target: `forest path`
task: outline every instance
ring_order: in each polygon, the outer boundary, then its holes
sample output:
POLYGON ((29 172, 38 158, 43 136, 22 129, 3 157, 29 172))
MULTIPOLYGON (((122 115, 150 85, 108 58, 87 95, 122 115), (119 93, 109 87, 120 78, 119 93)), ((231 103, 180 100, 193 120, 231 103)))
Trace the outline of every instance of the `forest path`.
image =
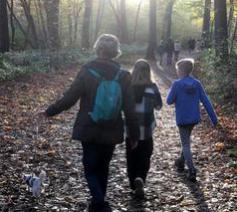
MULTIPOLYGON (((0 113, 1 117, 0 124, 0 207, 0 211, 80 211, 86 211, 87 201, 89 197, 84 178, 81 160, 82 154, 80 142, 70 140, 72 126, 77 106, 48 121, 38 122, 33 118, 34 111, 54 101, 72 81, 76 74, 76 70, 53 72, 46 74, 35 74, 19 82, 6 83, 0 86, 0 113), (47 177, 44 183, 44 191, 38 200, 32 198, 21 179, 22 173, 40 173, 40 169, 46 171, 47 177)), ((131 199, 126 172, 125 148, 124 144, 117 146, 110 168, 110 176, 108 192, 107 196, 114 210, 118 212, 126 211, 131 212, 140 212, 145 211, 149 212, 168 211, 236 211, 237 192, 236 186, 233 182, 234 175, 226 171, 226 157, 212 151, 212 144, 202 140, 199 136, 202 132, 200 128, 194 129, 193 144, 194 160, 198 169, 198 184, 187 183, 185 174, 178 174, 172 165, 180 150, 179 137, 175 124, 173 107, 168 107, 165 103, 168 88, 160 76, 159 71, 155 70, 155 79, 159 86, 165 106, 161 111, 156 113, 158 127, 154 135, 154 151, 151 168, 147 181, 146 200, 139 202, 131 199)))

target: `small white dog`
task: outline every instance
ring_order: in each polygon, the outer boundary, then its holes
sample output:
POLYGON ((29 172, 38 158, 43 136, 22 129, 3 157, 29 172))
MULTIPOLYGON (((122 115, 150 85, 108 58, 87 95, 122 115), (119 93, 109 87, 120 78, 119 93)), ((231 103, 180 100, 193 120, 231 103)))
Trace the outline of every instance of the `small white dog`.
POLYGON ((39 197, 41 192, 41 187, 42 183, 40 178, 36 176, 32 175, 23 175, 23 181, 28 185, 28 189, 31 190, 34 197, 39 197))

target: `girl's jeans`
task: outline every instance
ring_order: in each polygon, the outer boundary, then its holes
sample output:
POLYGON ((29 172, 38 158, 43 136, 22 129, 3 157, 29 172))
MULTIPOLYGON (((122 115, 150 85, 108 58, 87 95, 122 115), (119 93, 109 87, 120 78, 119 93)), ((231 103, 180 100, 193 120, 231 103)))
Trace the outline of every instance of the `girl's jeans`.
POLYGON ((187 164, 189 171, 194 172, 196 170, 193 164, 191 148, 191 141, 190 139, 192 131, 195 125, 186 125, 182 126, 179 126, 179 130, 181 142, 182 148, 181 156, 180 158, 182 162, 187 164))
POLYGON ((138 146, 134 149, 131 149, 131 145, 130 144, 129 139, 126 139, 126 150, 127 166, 127 170, 130 186, 130 188, 134 190, 135 188, 134 184, 134 180, 138 177, 142 178, 145 183, 148 172, 150 168, 150 160, 153 150, 153 139, 151 138, 149 139, 143 140, 138 142, 138 146))

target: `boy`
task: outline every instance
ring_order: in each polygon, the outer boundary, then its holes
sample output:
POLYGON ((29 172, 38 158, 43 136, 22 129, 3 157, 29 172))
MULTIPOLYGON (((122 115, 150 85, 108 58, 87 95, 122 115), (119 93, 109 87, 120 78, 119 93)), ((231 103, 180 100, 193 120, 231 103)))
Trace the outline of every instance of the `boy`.
POLYGON ((170 91, 167 98, 167 105, 175 104, 176 116, 176 122, 179 129, 180 137, 182 146, 182 150, 180 158, 175 161, 175 165, 178 171, 184 171, 184 163, 186 162, 189 170, 188 175, 188 179, 192 182, 196 182, 196 170, 193 164, 192 155, 190 144, 190 137, 194 126, 200 122, 200 100, 205 108, 213 124, 216 125, 218 121, 217 117, 201 83, 195 78, 190 76, 193 70, 194 66, 194 60, 189 58, 180 60, 176 64, 176 68, 179 79, 174 82, 170 91))

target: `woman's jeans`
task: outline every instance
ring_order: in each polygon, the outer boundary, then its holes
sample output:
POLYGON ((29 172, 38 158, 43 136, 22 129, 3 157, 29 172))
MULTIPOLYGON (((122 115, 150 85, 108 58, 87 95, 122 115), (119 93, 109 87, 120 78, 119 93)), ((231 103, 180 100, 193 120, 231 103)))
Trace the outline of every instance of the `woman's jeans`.
POLYGON ((150 168, 150 160, 153 150, 153 140, 151 137, 150 139, 142 140, 143 141, 138 141, 138 145, 135 149, 131 149, 131 146, 128 138, 126 141, 126 149, 127 167, 127 171, 130 185, 131 189, 135 190, 134 181, 137 177, 138 177, 142 178, 145 183, 148 172, 150 168))
POLYGON ((191 139, 190 139, 192 131, 195 125, 185 125, 183 126, 179 126, 179 130, 181 142, 182 148, 181 156, 180 158, 184 165, 185 161, 186 163, 186 164, 188 167, 189 171, 194 172, 196 170, 193 164, 191 148, 191 139))
POLYGON ((92 200, 91 200, 93 204, 102 203, 105 201, 105 197, 107 188, 108 177, 109 171, 109 166, 115 147, 115 145, 109 145, 93 143, 82 142, 83 152, 83 162, 85 175, 92 198, 92 200))

